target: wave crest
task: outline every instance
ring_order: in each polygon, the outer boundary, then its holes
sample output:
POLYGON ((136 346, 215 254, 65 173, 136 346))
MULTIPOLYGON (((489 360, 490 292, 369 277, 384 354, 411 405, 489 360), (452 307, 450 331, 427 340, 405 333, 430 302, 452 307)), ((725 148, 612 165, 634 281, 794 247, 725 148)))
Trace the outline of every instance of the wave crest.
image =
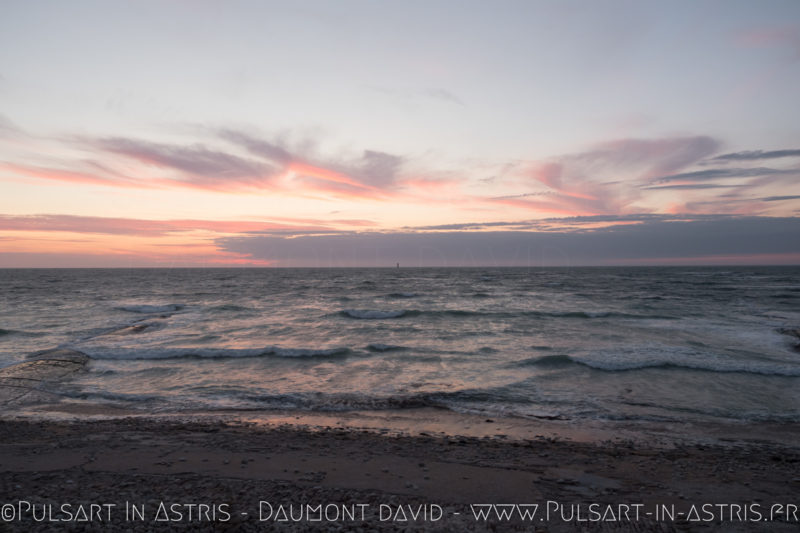
POLYGON ((120 306, 115 309, 133 313, 148 314, 169 313, 173 313, 184 309, 185 305, 181 304, 150 305, 150 304, 140 304, 136 305, 132 305, 120 306))
POLYGON ((177 359, 225 359, 267 357, 292 358, 318 358, 345 356, 351 353, 350 348, 342 347, 320 349, 298 348, 289 348, 273 346, 247 349, 239 348, 177 348, 152 350, 142 349, 107 351, 102 352, 98 351, 86 350, 87 354, 93 359, 100 360, 154 360, 177 359))
POLYGON ((367 346, 367 350, 378 352, 382 352, 403 350, 408 349, 403 346, 386 344, 380 343, 372 343, 367 346))
POLYGON ((676 353, 672 355, 666 354, 654 354, 649 357, 636 360, 622 356, 611 356, 603 358, 597 354, 593 357, 572 356, 564 354, 548 355, 518 361, 512 365, 522 367, 531 366, 549 368, 569 367, 573 365, 586 367, 606 372, 623 372, 654 368, 726 373, 738 373, 793 377, 800 377, 800 366, 788 363, 760 361, 743 361, 734 359, 714 358, 708 358, 698 354, 676 353))

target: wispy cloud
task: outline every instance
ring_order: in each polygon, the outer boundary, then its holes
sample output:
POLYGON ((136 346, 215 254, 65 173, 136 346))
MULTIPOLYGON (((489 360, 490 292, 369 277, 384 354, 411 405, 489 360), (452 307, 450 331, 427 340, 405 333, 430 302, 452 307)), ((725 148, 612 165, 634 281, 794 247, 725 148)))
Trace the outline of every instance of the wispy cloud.
POLYGON ((761 200, 767 202, 784 201, 800 199, 800 195, 790 195, 786 196, 774 196, 761 198, 761 200))
POLYGON ((131 158, 145 164, 179 171, 183 175, 176 180, 212 189, 229 189, 239 187, 263 188, 268 185, 271 178, 275 176, 278 169, 265 163, 250 160, 228 153, 209 149, 202 145, 182 146, 167 145, 133 139, 116 137, 96 140, 92 144, 99 149, 131 158))
POLYGON ((413 174, 406 172, 407 157, 375 150, 364 150, 358 155, 323 156, 313 151, 313 143, 305 142, 294 148, 236 130, 215 130, 215 137, 207 140, 213 145, 219 145, 222 140, 233 147, 220 147, 198 142, 186 144, 155 142, 137 138, 119 137, 64 139, 60 143, 88 151, 89 158, 66 159, 57 165, 29 161, 0 161, 0 170, 5 170, 8 175, 81 184, 142 188, 190 188, 227 193, 271 191, 292 195, 381 200, 411 194, 415 185, 421 185, 419 192, 424 193, 430 184, 452 182, 452 180, 438 180, 418 171, 413 174))
POLYGON ((726 168, 710 169, 669 175, 660 177, 651 183, 656 184, 666 183, 674 181, 701 181, 721 179, 728 179, 747 178, 776 175, 799 174, 800 170, 788 169, 778 169, 762 167, 756 168, 726 168))
POLYGON ((0 171, 11 176, 18 176, 40 180, 55 181, 85 185, 96 185, 133 188, 150 188, 160 186, 157 182, 129 178, 110 172, 94 173, 82 170, 68 170, 50 167, 0 162, 0 171))
POLYGON ((738 43, 743 46, 757 48, 775 48, 787 50, 791 61, 800 61, 800 25, 795 24, 793 25, 780 25, 756 27, 739 32, 737 39, 738 43))
POLYGON ((638 213, 625 215, 602 215, 559 217, 510 221, 476 222, 422 226, 410 226, 402 229, 409 231, 440 231, 463 230, 484 230, 494 228, 541 231, 572 232, 593 231, 599 228, 606 228, 617 225, 624 225, 646 223, 701 221, 721 220, 730 218, 734 215, 720 214, 672 214, 650 213, 638 213))
MULTIPOLYGON (((294 139, 290 134, 267 136, 240 128, 193 127, 188 142, 157 142, 146 139, 118 136, 91 138, 71 136, 53 140, 56 150, 32 150, 8 150, 8 154, 27 153, 15 160, 0 161, 0 178, 7 180, 46 180, 85 185, 156 190, 185 188, 235 194, 273 194, 312 199, 438 205, 444 200, 455 209, 511 210, 530 212, 532 217, 628 214, 646 212, 699 212, 705 210, 742 213, 746 207, 757 213, 786 214, 787 205, 771 204, 761 199, 780 195, 779 187, 792 183, 800 173, 798 168, 746 167, 747 162, 797 157, 800 149, 739 151, 716 156, 722 141, 703 135, 648 139, 627 138, 598 143, 582 151, 531 161, 461 161, 437 168, 430 159, 369 149, 323 153, 318 147, 323 143, 311 138, 294 139), (493 170, 500 177, 490 182, 480 179, 493 170), (728 189, 737 194, 726 198, 716 193, 728 189), (740 163, 731 169, 728 162, 740 163)), ((11 138, 23 136, 12 129, 11 138)))
POLYGON ((660 139, 622 139, 597 144, 591 150, 565 155, 529 165, 528 178, 546 187, 545 191, 538 191, 492 198, 496 202, 511 206, 560 215, 618 214, 640 209, 634 205, 642 196, 639 184, 690 166, 714 153, 720 145, 719 141, 707 136, 691 136, 660 139), (525 198, 533 195, 541 196, 537 199, 525 198))
POLYGON ((4 115, 0 113, 0 137, 11 135, 17 135, 22 132, 21 128, 4 115))
POLYGON ((450 91, 445 89, 437 88, 428 88, 421 91, 422 94, 426 95, 431 98, 441 100, 447 102, 453 103, 461 106, 465 106, 464 102, 460 98, 450 91))
POLYGON ((682 184, 660 185, 642 187, 645 190, 697 190, 714 189, 740 187, 737 185, 706 184, 705 184, 692 183, 694 184, 682 184))
POLYGON ((436 100, 461 106, 466 106, 463 100, 451 91, 443 88, 433 87, 411 89, 407 88, 393 88, 370 86, 369 88, 376 92, 404 99, 411 99, 422 98, 436 100))
MULTIPOLYGON (((250 153, 263 159, 269 164, 300 175, 326 181, 349 185, 356 189, 362 187, 365 192, 391 187, 396 181, 406 160, 401 156, 373 150, 364 150, 360 156, 355 158, 323 158, 312 152, 307 145, 299 150, 293 150, 278 143, 259 138, 244 132, 228 129, 219 131, 220 137, 244 148, 250 153)), ((351 188, 350 193, 356 192, 351 188)))
POLYGON ((286 148, 275 142, 271 142, 264 139, 254 137, 246 133, 240 131, 228 129, 222 129, 217 131, 220 137, 233 143, 242 146, 250 153, 274 162, 284 166, 291 164, 297 157, 286 148))
POLYGON ((711 161, 745 161, 782 158, 791 157, 800 157, 800 149, 786 149, 782 150, 765 151, 761 150, 743 151, 724 154, 712 158, 711 161))
MULTIPOLYGON (((286 235, 291 234, 328 233, 340 231, 329 223, 318 221, 298 220, 295 224, 267 221, 263 222, 242 220, 203 220, 191 219, 157 220, 67 215, 50 214, 52 215, 0 215, 0 231, 72 232, 77 233, 119 235, 135 235, 157 237, 180 233, 187 233, 200 231, 224 234, 241 234, 245 233, 286 235)), ((339 225, 361 226, 369 221, 340 221, 339 225)))

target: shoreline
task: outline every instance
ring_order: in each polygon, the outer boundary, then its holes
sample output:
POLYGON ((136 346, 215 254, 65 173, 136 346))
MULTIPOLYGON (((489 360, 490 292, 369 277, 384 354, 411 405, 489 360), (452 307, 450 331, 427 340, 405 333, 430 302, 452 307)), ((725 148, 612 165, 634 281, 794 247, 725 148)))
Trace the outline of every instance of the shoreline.
MULTIPOLYGON (((772 443, 728 442, 723 445, 679 444, 668 447, 629 440, 583 442, 541 435, 530 439, 429 435, 406 435, 323 425, 305 427, 277 419, 270 424, 241 420, 135 418, 51 420, 16 420, 0 418, 0 469, 3 473, 0 499, 3 503, 24 501, 44 505, 114 504, 119 517, 126 502, 145 507, 152 516, 160 503, 223 505, 232 515, 230 520, 187 522, 185 515, 175 523, 125 522, 123 529, 150 531, 178 526, 195 530, 210 530, 224 526, 243 531, 259 531, 278 526, 294 530, 401 530, 411 524, 413 530, 473 531, 499 530, 574 531, 578 523, 554 514, 546 522, 515 519, 480 521, 470 514, 472 504, 604 505, 641 505, 642 513, 662 505, 680 512, 705 503, 756 505, 762 512, 777 504, 800 504, 800 448, 772 443), (303 520, 287 523, 256 519, 263 500, 273 505, 366 505, 374 513, 361 522, 342 521, 320 524, 303 520), (440 506, 446 516, 438 521, 380 521, 381 506, 440 506)), ((589 523, 599 531, 669 531, 702 525, 704 531, 765 531, 796 530, 797 522, 753 523, 724 517, 699 524, 643 517, 639 520, 589 523)), ((28 520, 1 523, 9 531, 66 531, 65 525, 28 520)), ((104 521, 78 524, 97 531, 117 530, 104 521)))
POLYGON ((578 531, 795 531, 800 523, 800 428, 797 424, 526 419, 461 413, 439 408, 330 412, 286 411, 232 411, 151 413, 68 399, 46 392, 42 385, 80 370, 87 360, 76 353, 49 350, 36 359, 0 370, 0 473, 0 531, 265 531, 578 531), (318 521, 320 508, 338 513, 318 521), (141 511, 141 518, 130 514, 132 507, 141 511))
POLYGON ((13 409, 0 416, 0 420, 44 422, 95 421, 132 419, 186 423, 246 423, 265 428, 288 426, 303 431, 319 431, 333 429, 393 436, 494 439, 511 442, 542 438, 564 440, 589 444, 616 442, 633 442, 655 448, 671 448, 689 445, 715 445, 722 446, 744 444, 797 447, 800 442, 800 425, 792 423, 722 419, 681 421, 672 420, 658 421, 642 419, 627 420, 547 418, 530 418, 481 413, 466 413, 438 407, 421 407, 400 409, 331 411, 235 409, 166 411, 152 412, 99 403, 66 400, 35 389, 30 401, 6 405, 13 409))
POLYGON ((653 447, 672 447, 684 445, 723 445, 730 443, 772 444, 793 447, 800 441, 800 426, 794 423, 764 422, 724 419, 688 419, 683 421, 635 419, 630 420, 574 419, 547 416, 532 418, 482 413, 467 413, 440 407, 425 407, 373 410, 314 411, 302 410, 191 410, 150 412, 103 403, 69 399, 49 391, 47 385, 84 370, 90 359, 86 354, 73 350, 57 348, 39 352, 27 360, 0 369, 0 420, 12 419, 56 422, 75 419, 94 420, 133 418, 184 422, 191 421, 209 422, 234 420, 266 427, 289 425, 299 430, 312 431, 336 428, 353 431, 364 431, 393 436, 436 436, 444 438, 488 438, 511 441, 522 441, 537 438, 559 439, 587 443, 629 441, 653 447))

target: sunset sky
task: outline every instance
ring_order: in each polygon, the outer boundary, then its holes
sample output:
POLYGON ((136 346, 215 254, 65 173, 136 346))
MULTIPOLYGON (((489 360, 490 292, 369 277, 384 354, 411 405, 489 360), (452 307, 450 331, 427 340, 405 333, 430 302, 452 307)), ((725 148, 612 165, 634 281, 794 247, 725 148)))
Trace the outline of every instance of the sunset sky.
POLYGON ((561 2, 371 1, 0 1, 0 267, 263 266, 436 266, 674 264, 800 264, 800 3, 796 1, 561 2))

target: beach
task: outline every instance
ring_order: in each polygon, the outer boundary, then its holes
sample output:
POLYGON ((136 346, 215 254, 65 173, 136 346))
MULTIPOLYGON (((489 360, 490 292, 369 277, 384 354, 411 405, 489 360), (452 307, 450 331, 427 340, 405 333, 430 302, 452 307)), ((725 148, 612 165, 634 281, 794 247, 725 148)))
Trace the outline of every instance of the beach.
POLYGON ((796 320, 796 269, 613 269, 595 270, 457 269, 265 271, 135 271, 122 276, 110 271, 14 271, 4 278, 0 378, 0 531, 767 531, 796 531, 800 522, 800 441, 796 320), (745 291, 731 291, 733 281, 748 284, 745 291))
POLYGON ((307 532, 800 533, 800 135, 797 96, 800 79, 800 0, 651 2, 572 0, 384 2, 357 0, 106 1, 0 0, 0 533, 307 532))
POLYGON ((540 434, 529 439, 500 436, 474 437, 427 433, 411 435, 386 431, 313 425, 288 413, 272 421, 244 422, 237 416, 177 420, 135 417, 0 421, 3 520, 0 531, 134 531, 209 530, 252 531, 293 530, 372 531, 377 530, 508 531, 797 531, 797 496, 800 485, 800 451, 796 447, 751 439, 720 440, 717 444, 658 443, 627 439, 584 441, 540 434), (519 514, 536 509, 534 517, 519 514), (134 505, 142 516, 132 514, 134 505))

